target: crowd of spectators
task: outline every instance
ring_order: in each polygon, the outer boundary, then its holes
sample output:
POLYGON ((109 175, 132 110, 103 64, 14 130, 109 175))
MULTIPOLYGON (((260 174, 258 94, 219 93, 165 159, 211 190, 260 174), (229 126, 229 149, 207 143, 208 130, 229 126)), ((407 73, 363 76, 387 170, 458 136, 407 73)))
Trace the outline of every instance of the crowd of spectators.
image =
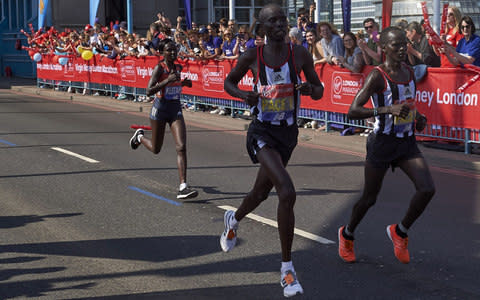
MULTIPOLYGON (((217 22, 201 25, 192 22, 191 29, 184 29, 182 16, 177 17, 174 25, 164 14, 159 13, 156 20, 152 23, 145 35, 128 32, 126 22, 118 22, 107 27, 100 24, 88 25, 81 31, 67 29, 58 33, 53 27, 44 31, 24 33, 28 39, 28 50, 41 53, 67 53, 80 55, 79 50, 89 50, 94 53, 110 59, 120 59, 130 56, 140 57, 154 55, 159 56, 157 49, 161 40, 167 38, 174 40, 178 46, 178 55, 180 59, 197 60, 235 60, 249 49, 266 43, 265 36, 260 25, 253 19, 250 25, 238 25, 235 20, 221 19, 217 22)), ((380 29, 378 23, 372 18, 368 18, 363 21, 363 29, 356 33, 348 32, 340 33, 333 24, 326 22, 316 24, 313 19, 316 4, 312 4, 309 9, 301 8, 297 13, 296 23, 290 27, 287 42, 304 46, 312 56, 315 64, 329 63, 358 74, 365 65, 378 65, 382 63, 382 52, 379 42, 380 29)), ((395 20, 394 25, 404 29, 408 39, 406 64, 413 66, 419 81, 426 75, 427 67, 451 67, 469 64, 480 66, 480 39, 475 33, 475 25, 469 16, 463 16, 457 7, 449 6, 445 29, 440 35, 444 45, 432 44, 429 36, 425 33, 422 20, 409 22, 404 19, 395 20)), ((122 90, 118 96, 120 100, 128 98, 122 90)), ((217 107, 213 110, 226 114, 225 108, 217 107)))

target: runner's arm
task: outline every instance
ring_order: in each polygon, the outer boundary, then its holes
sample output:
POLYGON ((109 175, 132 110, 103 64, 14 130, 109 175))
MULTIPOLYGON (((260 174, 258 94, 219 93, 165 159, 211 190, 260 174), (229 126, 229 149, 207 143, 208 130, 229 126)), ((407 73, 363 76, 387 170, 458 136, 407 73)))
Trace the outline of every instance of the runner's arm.
POLYGON ((397 104, 390 106, 383 106, 376 108, 365 108, 364 106, 373 94, 382 92, 385 87, 385 80, 378 69, 373 69, 371 73, 368 76, 363 87, 359 90, 352 103, 347 116, 351 119, 364 119, 383 114, 391 114, 396 116, 405 117, 408 115, 410 109, 407 104, 397 104))
POLYGON ((236 65, 228 75, 224 83, 224 87, 226 92, 232 96, 244 100, 248 104, 254 106, 258 101, 258 93, 251 91, 242 90, 238 88, 238 84, 240 81, 251 68, 251 66, 255 63, 257 54, 256 53, 256 48, 250 48, 244 55, 240 56, 236 65))
POLYGON ((310 95, 313 100, 318 100, 322 98, 324 90, 323 84, 320 81, 314 67, 313 58, 311 54, 302 46, 295 47, 298 51, 298 52, 304 63, 303 64, 302 69, 304 73, 307 82, 302 84, 297 87, 303 95, 310 95))
POLYGON ((154 69, 152 73, 152 76, 149 81, 147 89, 147 96, 151 96, 162 90, 166 85, 170 82, 176 81, 176 78, 179 77, 179 73, 178 75, 174 73, 170 74, 167 78, 160 82, 158 82, 162 73, 163 73, 163 68, 159 65, 157 65, 154 69))

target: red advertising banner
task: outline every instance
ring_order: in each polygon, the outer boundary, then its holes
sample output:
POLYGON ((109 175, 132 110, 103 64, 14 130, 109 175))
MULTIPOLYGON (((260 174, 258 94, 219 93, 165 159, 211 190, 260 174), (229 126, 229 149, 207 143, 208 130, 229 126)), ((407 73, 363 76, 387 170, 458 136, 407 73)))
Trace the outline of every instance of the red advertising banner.
MULTIPOLYGON (((443 68, 428 68, 428 76, 418 84, 415 100, 417 109, 428 117, 429 123, 445 126, 478 129, 480 128, 480 105, 478 97, 480 93, 480 82, 476 81, 458 94, 457 89, 477 74, 473 71, 467 69, 443 68)), ((146 88, 154 67, 158 62, 158 57, 134 58, 128 58, 121 60, 113 60, 96 56, 89 61, 74 57, 69 59, 69 63, 63 66, 57 63, 52 63, 52 56, 44 55, 42 59, 37 65, 37 77, 44 79, 67 81, 77 81, 110 84, 142 88, 146 88)), ((316 66, 316 71, 325 87, 324 97, 316 102, 309 97, 302 97, 301 108, 346 113, 357 92, 363 85, 372 67, 365 67, 362 73, 352 73, 343 68, 325 64, 316 66)), ((236 62, 226 61, 212 61, 208 62, 182 61, 183 68, 181 76, 192 80, 192 88, 183 87, 183 93, 191 95, 224 99, 241 100, 233 98, 225 92, 222 84, 236 62)), ((241 89, 249 90, 253 89, 254 79, 250 72, 238 83, 241 89)))

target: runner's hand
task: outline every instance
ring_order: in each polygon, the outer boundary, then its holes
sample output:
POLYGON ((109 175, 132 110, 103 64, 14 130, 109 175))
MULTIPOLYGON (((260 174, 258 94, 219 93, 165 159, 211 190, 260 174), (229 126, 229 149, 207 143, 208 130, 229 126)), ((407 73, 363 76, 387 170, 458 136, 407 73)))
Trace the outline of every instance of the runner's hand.
POLYGON ((185 78, 182 82, 182 86, 186 86, 190 88, 192 87, 192 82, 191 80, 186 78, 186 80, 185 78))
POLYGON ((397 116, 401 118, 406 118, 408 115, 410 111, 410 108, 408 104, 395 104, 391 106, 390 112, 393 116, 397 116))
POLYGON ((295 86, 296 90, 301 91, 299 92, 303 95, 311 95, 312 93, 312 87, 310 83, 308 82, 304 82, 300 84, 298 84, 295 86))
POLYGON ((168 79, 168 82, 172 82, 179 81, 180 79, 180 74, 177 72, 173 72, 175 73, 170 73, 167 79, 168 79))
POLYGON ((415 127, 418 132, 419 132, 423 131, 427 123, 427 118, 423 115, 422 115, 417 112, 416 122, 415 127))
POLYGON ((258 103, 260 94, 256 92, 251 91, 247 91, 249 92, 246 92, 244 97, 243 98, 246 103, 251 106, 256 106, 258 103))

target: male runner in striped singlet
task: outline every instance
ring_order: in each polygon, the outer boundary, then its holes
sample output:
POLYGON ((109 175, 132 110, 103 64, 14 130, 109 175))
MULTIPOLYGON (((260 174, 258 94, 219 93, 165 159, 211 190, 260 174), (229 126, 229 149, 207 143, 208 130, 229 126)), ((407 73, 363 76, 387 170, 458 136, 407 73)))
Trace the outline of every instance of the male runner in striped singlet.
POLYGON ((312 57, 303 46, 291 46, 285 42, 288 22, 285 13, 278 5, 268 4, 260 11, 259 18, 267 37, 266 45, 250 49, 240 57, 236 66, 229 74, 225 82, 225 89, 230 95, 244 100, 251 108, 251 112, 254 117, 247 134, 247 149, 252 161, 261 165, 253 188, 244 199, 237 211, 227 211, 224 216, 225 229, 219 241, 224 252, 228 252, 235 246, 238 223, 264 201, 274 186, 279 199, 277 211, 277 219, 282 252, 281 280, 284 296, 288 297, 303 293, 303 289, 297 279, 291 258, 291 250, 294 232, 294 205, 296 198, 295 186, 285 168, 297 143, 298 130, 296 120, 300 102, 300 94, 311 96, 315 101, 323 96, 323 87, 315 72, 312 57), (238 83, 249 70, 253 72, 256 83, 253 91, 239 90, 238 83), (298 76, 303 71, 307 81, 302 83, 298 76))
POLYGON ((373 132, 367 138, 367 153, 364 174, 365 180, 363 193, 359 201, 354 205, 350 220, 347 226, 340 227, 338 231, 339 245, 339 256, 346 262, 354 262, 356 258, 353 247, 354 231, 371 206, 375 204, 379 192, 385 175, 390 165, 393 169, 397 166, 406 173, 415 185, 416 191, 410 203, 408 210, 400 223, 387 226, 387 234, 393 244, 395 257, 402 263, 408 263, 410 259, 408 249, 408 240, 407 231, 418 217, 422 214, 435 192, 433 181, 426 162, 417 146, 414 131, 422 131, 426 124, 426 118, 415 110, 415 80, 412 69, 404 63, 407 49, 407 41, 404 31, 395 27, 389 27, 381 33, 380 43, 385 56, 385 62, 374 69, 368 76, 363 87, 359 91, 350 108, 348 115, 351 119, 363 119, 375 116, 375 123, 373 132), (373 109, 363 107, 372 97, 373 109))

